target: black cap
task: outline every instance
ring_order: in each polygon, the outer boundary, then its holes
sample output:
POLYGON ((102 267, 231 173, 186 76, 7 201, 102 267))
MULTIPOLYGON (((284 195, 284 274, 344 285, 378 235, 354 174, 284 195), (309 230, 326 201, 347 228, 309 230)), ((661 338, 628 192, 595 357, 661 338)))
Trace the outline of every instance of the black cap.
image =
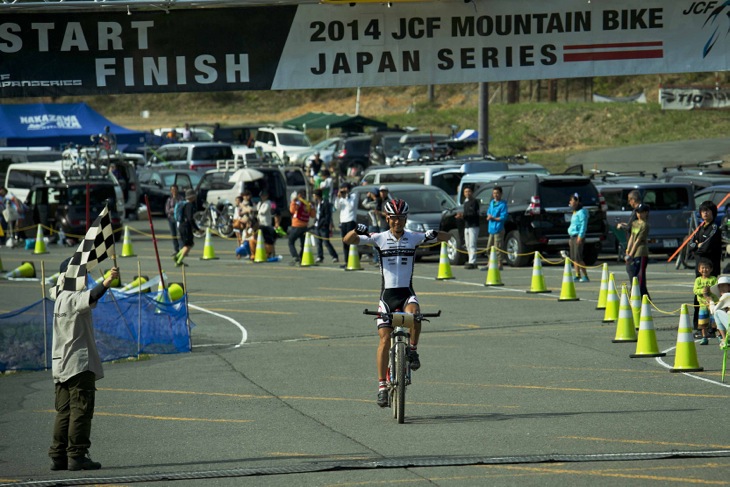
POLYGON ((640 204, 636 209, 637 213, 640 212, 646 212, 650 211, 650 209, 649 205, 645 204, 640 204))

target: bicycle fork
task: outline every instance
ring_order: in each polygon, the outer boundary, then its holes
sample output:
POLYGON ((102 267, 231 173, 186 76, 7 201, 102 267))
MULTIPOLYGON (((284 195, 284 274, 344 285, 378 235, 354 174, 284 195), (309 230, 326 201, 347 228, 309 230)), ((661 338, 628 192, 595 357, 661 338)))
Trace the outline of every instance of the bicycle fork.
MULTIPOLYGON (((391 340, 389 353, 388 380, 388 384, 391 389, 395 388, 397 384, 395 358, 396 348, 397 344, 404 344, 406 354, 410 348, 410 330, 405 327, 396 327, 391 334, 391 340)), ((411 384, 411 373, 410 362, 406 359, 406 385, 411 384)))

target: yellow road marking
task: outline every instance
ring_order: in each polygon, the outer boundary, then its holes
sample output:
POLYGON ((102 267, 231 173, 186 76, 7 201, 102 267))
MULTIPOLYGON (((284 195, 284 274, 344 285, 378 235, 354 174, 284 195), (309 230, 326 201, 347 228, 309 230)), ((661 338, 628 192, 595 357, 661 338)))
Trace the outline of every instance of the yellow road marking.
POLYGON ((325 339, 330 337, 327 336, 313 334, 303 334, 303 336, 310 338, 321 339, 325 339))
POLYGON ((644 395, 653 396, 685 397, 696 398, 729 399, 730 395, 706 394, 702 394, 680 393, 675 391, 669 392, 647 391, 639 391, 612 389, 598 389, 578 388, 550 386, 523 385, 505 384, 487 384, 465 383, 458 383, 430 381, 429 384, 439 385, 462 386, 488 388, 498 388, 515 389, 538 390, 569 392, 603 393, 612 394, 644 395))
POLYGON ((710 444, 684 443, 678 442, 671 442, 650 440, 628 439, 616 439, 592 437, 568 436, 562 436, 558 439, 567 439, 588 441, 601 442, 606 442, 632 444, 653 445, 672 446, 676 446, 684 448, 692 447, 695 448, 703 448, 726 449, 730 448, 730 445, 710 444))
POLYGON ((293 315, 297 313, 292 312, 277 311, 255 310, 230 309, 228 308, 213 308, 207 307, 204 309, 208 310, 220 312, 240 313, 249 314, 258 314, 281 315, 293 315))

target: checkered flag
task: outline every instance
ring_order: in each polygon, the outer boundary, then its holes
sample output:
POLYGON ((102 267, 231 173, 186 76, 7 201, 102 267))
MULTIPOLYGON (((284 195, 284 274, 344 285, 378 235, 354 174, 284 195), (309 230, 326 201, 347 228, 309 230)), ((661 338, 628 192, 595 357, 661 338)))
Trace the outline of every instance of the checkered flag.
POLYGON ((81 291, 86 287, 86 274, 108 257, 115 254, 114 246, 115 242, 108 206, 105 206, 86 234, 83 240, 72 257, 63 278, 62 289, 68 291, 81 291))

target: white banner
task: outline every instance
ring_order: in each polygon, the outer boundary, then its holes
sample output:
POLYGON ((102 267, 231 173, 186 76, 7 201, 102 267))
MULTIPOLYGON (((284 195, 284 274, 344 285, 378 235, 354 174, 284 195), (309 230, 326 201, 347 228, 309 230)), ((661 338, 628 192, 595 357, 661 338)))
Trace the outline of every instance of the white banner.
POLYGON ((703 108, 726 108, 730 107, 730 89, 700 88, 660 88, 659 93, 659 101, 662 109, 670 109, 687 110, 703 108))
POLYGON ((718 6, 720 2, 664 0, 620 1, 553 0, 549 2, 529 0, 494 0, 465 3, 460 1, 419 4, 416 10, 412 4, 394 4, 389 9, 383 4, 358 4, 350 8, 321 5, 300 5, 295 16, 273 84, 272 89, 327 88, 367 86, 409 85, 667 73, 716 71, 728 69, 728 54, 724 34, 730 26, 727 15, 730 6, 718 6))

